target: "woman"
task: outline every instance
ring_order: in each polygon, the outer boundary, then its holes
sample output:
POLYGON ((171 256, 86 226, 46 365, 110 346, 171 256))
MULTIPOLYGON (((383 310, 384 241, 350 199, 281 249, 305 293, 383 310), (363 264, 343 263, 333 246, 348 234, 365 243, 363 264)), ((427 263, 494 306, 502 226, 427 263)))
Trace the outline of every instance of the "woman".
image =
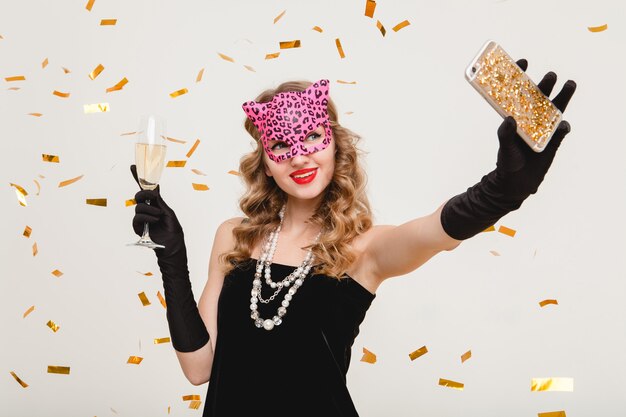
MULTIPOLYGON (((510 211, 518 208, 526 197, 536 192, 554 157, 559 144, 570 129, 568 122, 562 122, 545 151, 537 155, 517 136, 514 118, 506 118, 498 130, 500 145, 496 168, 464 193, 452 198, 431 214, 397 226, 373 226, 356 147, 359 137, 338 124, 337 112, 328 94, 329 82, 323 79, 316 83, 290 82, 261 94, 254 102, 244 103, 246 129, 257 142, 257 149, 241 159, 240 172, 248 188, 239 205, 246 216, 227 220, 217 230, 210 259, 208 281, 196 307, 189 280, 183 232, 174 213, 161 198, 159 190, 138 192, 134 230, 140 235, 147 220, 153 240, 166 246, 155 250, 163 278, 171 338, 183 371, 193 385, 210 382, 203 416, 358 416, 345 384, 351 346, 379 285, 386 279, 410 273, 439 252, 455 249, 462 241, 482 231, 510 211)), ((575 82, 569 80, 553 102, 563 112, 575 90, 575 82)), ((549 97, 557 76, 549 72, 538 86, 549 97)), ((527 64, 523 59, 517 63, 525 70, 527 64)))

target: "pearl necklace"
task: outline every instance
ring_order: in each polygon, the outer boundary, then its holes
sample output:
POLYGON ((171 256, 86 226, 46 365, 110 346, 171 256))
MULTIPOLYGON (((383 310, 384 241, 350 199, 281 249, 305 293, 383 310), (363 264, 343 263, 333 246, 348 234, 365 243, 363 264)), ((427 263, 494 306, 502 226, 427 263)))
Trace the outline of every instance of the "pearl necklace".
MULTIPOLYGON (((304 260, 295 270, 282 280, 275 282, 271 279, 271 263, 276 249, 278 238, 282 225, 286 206, 283 206, 279 213, 280 223, 274 231, 270 233, 266 240, 260 257, 257 261, 250 302, 251 318, 254 322, 257 328, 263 328, 269 331, 282 323, 282 318, 286 315, 289 304, 296 292, 303 283, 311 268, 314 258, 311 248, 308 250, 304 260), (271 319, 264 319, 259 316, 258 307, 258 302, 266 304, 272 301, 283 289, 291 286, 285 295, 280 307, 277 310, 277 314, 271 319), (261 295, 261 288, 262 284, 261 277, 264 270, 266 284, 273 289, 276 289, 273 295, 267 299, 263 299, 261 295)), ((315 239, 314 243, 317 243, 321 235, 321 230, 315 239)))

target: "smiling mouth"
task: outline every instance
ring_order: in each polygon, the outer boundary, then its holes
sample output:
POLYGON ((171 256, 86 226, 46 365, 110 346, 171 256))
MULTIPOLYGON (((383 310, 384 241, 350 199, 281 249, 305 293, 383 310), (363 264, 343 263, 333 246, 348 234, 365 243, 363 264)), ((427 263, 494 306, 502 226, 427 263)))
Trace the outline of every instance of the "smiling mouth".
POLYGON ((312 181, 315 177, 317 172, 317 168, 312 170, 301 174, 295 175, 290 175, 291 177, 296 183, 301 184, 308 183, 312 181))

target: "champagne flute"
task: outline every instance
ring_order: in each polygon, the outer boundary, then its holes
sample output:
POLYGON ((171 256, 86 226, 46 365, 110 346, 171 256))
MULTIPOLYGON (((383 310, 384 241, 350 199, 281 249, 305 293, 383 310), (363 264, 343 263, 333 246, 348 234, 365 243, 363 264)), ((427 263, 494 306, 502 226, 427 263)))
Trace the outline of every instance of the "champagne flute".
MULTIPOLYGON (((135 156, 137 173, 140 185, 143 190, 154 190, 158 185, 164 165, 166 151, 165 138, 165 123, 162 117, 154 115, 148 115, 141 118, 137 142, 135 146, 135 156)), ((150 248, 164 248, 164 246, 152 241, 149 235, 149 227, 146 221, 142 237, 136 242, 127 245, 130 246, 142 246, 150 248)), ((146 204, 150 205, 150 200, 146 200, 146 204)))

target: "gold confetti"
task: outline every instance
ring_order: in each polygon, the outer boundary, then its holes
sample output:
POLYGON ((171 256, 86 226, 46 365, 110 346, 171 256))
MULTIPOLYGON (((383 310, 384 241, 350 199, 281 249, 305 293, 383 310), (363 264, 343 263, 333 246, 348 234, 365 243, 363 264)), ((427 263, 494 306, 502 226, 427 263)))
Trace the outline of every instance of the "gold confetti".
POLYGON ((350 81, 350 82, 342 80, 337 80, 337 83, 342 84, 351 84, 353 85, 358 83, 355 81, 350 81))
POLYGON ((500 256, 500 253, 494 250, 490 250, 489 252, 494 256, 500 256))
POLYGON ((364 362, 372 364, 376 363, 376 355, 365 348, 363 348, 363 356, 361 359, 362 362, 364 362))
POLYGON ((60 162, 59 156, 55 155, 46 154, 42 154, 42 158, 43 162, 47 162, 58 163, 60 162))
POLYGON ((201 171, 197 169, 192 169, 191 171, 197 175, 207 176, 206 175, 208 174, 206 174, 201 171))
POLYGON ((237 176, 240 176, 241 174, 237 171, 232 170, 228 171, 228 175, 229 174, 237 176))
POLYGON ((153 273, 152 272, 148 272, 144 273, 137 271, 140 274, 146 276, 153 276, 153 273))
POLYGON ((604 24, 604 25, 592 27, 588 27, 587 29, 591 32, 600 32, 604 31, 608 29, 608 24, 604 24))
POLYGON ((202 403, 202 401, 191 401, 189 405, 189 408, 192 409, 199 409, 202 403))
POLYGON ((159 300, 161 304, 164 308, 167 308, 167 306, 166 302, 164 298, 160 292, 161 291, 157 291, 157 297, 159 300))
POLYGON ((46 178, 42 175, 40 174, 38 175, 41 179, 45 179, 46 178))
POLYGON ((100 198, 96 199, 86 199, 86 204, 91 205, 99 206, 103 207, 107 207, 107 198, 100 198))
POLYGON ((222 59, 233 63, 235 62, 234 59, 226 55, 222 54, 218 52, 218 54, 222 59))
POLYGON ((295 40, 291 41, 282 41, 279 43, 280 47, 280 49, 286 49, 297 48, 301 47, 301 41, 299 40, 295 40))
POLYGON ((37 243, 35 242, 32 247, 32 255, 35 256, 38 254, 38 250, 37 243))
POLYGON ((351 111, 347 111, 349 112, 347 112, 343 113, 347 115, 351 115, 355 112, 351 111))
POLYGON ((24 237, 29 238, 32 232, 32 228, 28 226, 26 226, 24 230, 23 235, 24 237))
POLYGON ((125 136, 134 135, 138 132, 134 131, 132 132, 128 132, 120 134, 120 136, 125 136))
POLYGON ((60 374, 69 375, 70 373, 70 367, 60 366, 48 366, 47 371, 49 373, 60 374))
POLYGON ((52 94, 61 98, 66 98, 70 97, 70 93, 62 92, 55 90, 54 90, 52 94))
POLYGON ((566 417, 566 415, 565 411, 554 411, 552 412, 548 412, 538 413, 538 417, 566 417))
POLYGON ((377 27, 381 33, 383 37, 386 35, 386 30, 380 21, 377 21, 377 27))
POLYGON ((197 191, 205 191, 209 190, 209 187, 205 184, 196 183, 192 183, 193 189, 197 191))
POLYGON ((460 390, 462 391, 464 388, 464 384, 459 382, 454 381, 441 378, 439 380, 439 385, 442 386, 460 390))
POLYGON ((134 364, 138 365, 142 362, 143 358, 142 357, 134 356, 130 356, 127 361, 127 364, 134 364))
POLYGON ((168 408, 168 416, 170 413, 171 408, 169 405, 168 408))
POLYGON ((23 388, 27 388, 29 385, 22 380, 12 371, 10 371, 10 373, 13 377, 23 388))
POLYGON ((88 11, 91 11, 92 8, 95 1, 96 0, 88 0, 88 1, 85 7, 88 11))
POLYGON ((67 74, 71 72, 68 68, 64 67, 62 67, 63 70, 65 74, 67 74))
POLYGON ((275 24, 283 17, 286 12, 286 10, 283 11, 283 12, 278 15, 278 16, 274 18, 274 24, 275 24))
POLYGON ((107 93, 120 90, 128 83, 128 81, 126 77, 125 77, 112 87, 106 89, 106 91, 107 93))
POLYGON ((491 232, 496 230, 493 224, 492 226, 490 226, 486 229, 482 231, 484 232, 491 232))
POLYGON ((84 107, 84 114, 102 113, 111 111, 110 110, 110 108, 109 103, 96 103, 92 104, 86 104, 82 107, 84 107))
POLYGON ((83 178, 84 175, 80 175, 80 176, 67 180, 60 182, 58 185, 59 188, 67 186, 76 182, 83 178))
POLYGON ((135 199, 130 199, 125 201, 125 205, 126 207, 135 205, 137 204, 135 199))
POLYGON ((190 158, 197 148, 200 143, 200 140, 198 139, 197 138, 194 144, 191 149, 190 149, 186 155, 187 158, 190 158))
POLYGON ((34 305, 30 307, 23 313, 23 318, 26 318, 33 310, 34 312, 35 307, 34 305))
POLYGON ((376 6, 376 2, 372 0, 367 0, 366 3, 365 16, 372 18, 373 18, 374 13, 376 6))
POLYGON ((56 333, 59 329, 60 327, 52 321, 50 321, 52 320, 48 321, 46 325, 52 329, 52 331, 56 333))
POLYGON ((411 360, 412 361, 427 353, 428 351, 426 346, 424 346, 420 348, 409 354, 409 356, 411 360))
POLYGON ((461 362, 463 363, 469 359, 470 359, 472 355, 471 350, 469 350, 462 355, 461 356, 461 362))
POLYGON ((10 82, 18 81, 22 81, 25 80, 25 76, 21 75, 19 76, 17 76, 5 77, 5 81, 10 82))
POLYGON ((180 168, 185 167, 187 161, 185 160, 179 160, 177 161, 168 161, 167 165, 166 165, 167 167, 180 168))
POLYGON ((171 137, 166 137, 166 139, 172 142, 183 144, 186 144, 187 142, 188 141, 173 138, 171 137))
POLYGON ((104 69, 104 65, 100 64, 88 75, 91 80, 95 80, 98 76, 104 69))
POLYGON ((36 179, 33 180, 37 186, 38 189, 36 195, 39 195, 41 187, 39 183, 36 179))
POLYGON ((101 26, 112 26, 116 25, 117 21, 117 19, 102 19, 100 23, 101 26))
POLYGON ((186 395, 182 397, 183 401, 199 401, 201 398, 201 396, 199 395, 186 395))
POLYGON ((138 294, 138 296, 140 300, 141 301, 143 306, 147 306, 151 304, 149 300, 148 301, 146 294, 145 296, 145 292, 142 292, 138 294))
POLYGON ((573 392, 573 378, 551 377, 553 378, 532 378, 531 383, 531 391, 550 391, 573 392))
POLYGON ((204 68, 202 68, 197 75, 196 79, 196 83, 200 82, 202 79, 204 71, 204 68))
POLYGON ((48 58, 45 58, 43 62, 42 60, 41 66, 43 70, 48 64, 48 58))
POLYGON ((516 230, 512 229, 509 228, 504 226, 501 226, 498 228, 498 232, 502 233, 511 237, 514 237, 516 233, 516 230))
POLYGON ((397 32, 403 28, 410 25, 410 23, 408 20, 404 20, 392 28, 393 31, 397 32))
POLYGON ((183 88, 183 89, 178 90, 171 93, 170 92, 170 97, 175 98, 177 97, 188 93, 188 89, 187 88, 183 88))
POLYGON ((171 342, 171 338, 169 337, 166 337, 162 338, 154 339, 154 344, 158 344, 169 343, 171 342))
POLYGON ((28 113, 28 115, 36 117, 40 117, 44 114, 40 113, 28 113))
POLYGON ((281 52, 277 52, 277 53, 266 54, 265 58, 266 60, 270 59, 274 59, 279 57, 280 53, 281 52))
POLYGON ((55 277, 60 278, 63 274, 60 270, 56 269, 51 273, 55 276, 55 277))
POLYGON ((244 69, 245 68, 250 71, 252 72, 256 72, 256 71, 253 67, 246 65, 244 65, 244 69))
POLYGON ((21 87, 12 87, 7 89, 8 90, 16 91, 21 89, 19 88, 21 87))
POLYGON ((547 299, 539 302, 540 307, 543 307, 550 304, 557 305, 558 305, 558 301, 555 299, 547 299))
POLYGON ((338 39, 337 37, 335 41, 337 49, 339 54, 342 59, 346 57, 345 56, 339 37, 338 39))
POLYGON ((26 207, 27 206, 26 195, 28 195, 27 191, 22 187, 21 186, 16 184, 10 183, 10 187, 11 186, 15 187, 16 194, 18 201, 18 203, 22 206, 26 207))
POLYGON ((323 31, 323 29, 322 28, 318 26, 315 26, 311 29, 318 31, 320 33, 324 32, 323 31))

